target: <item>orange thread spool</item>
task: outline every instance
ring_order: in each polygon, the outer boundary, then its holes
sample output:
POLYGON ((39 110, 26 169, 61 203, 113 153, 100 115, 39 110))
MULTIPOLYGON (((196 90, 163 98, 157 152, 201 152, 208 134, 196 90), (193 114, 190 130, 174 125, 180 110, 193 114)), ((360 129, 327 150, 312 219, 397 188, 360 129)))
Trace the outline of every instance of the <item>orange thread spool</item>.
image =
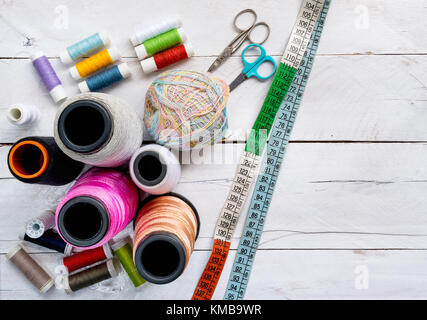
POLYGON ((135 265, 141 276, 148 281, 159 284, 168 283, 179 277, 187 266, 190 257, 194 249, 199 227, 199 220, 197 212, 190 202, 186 199, 174 193, 161 196, 148 198, 145 204, 141 209, 138 214, 135 225, 134 246, 133 256, 135 265))

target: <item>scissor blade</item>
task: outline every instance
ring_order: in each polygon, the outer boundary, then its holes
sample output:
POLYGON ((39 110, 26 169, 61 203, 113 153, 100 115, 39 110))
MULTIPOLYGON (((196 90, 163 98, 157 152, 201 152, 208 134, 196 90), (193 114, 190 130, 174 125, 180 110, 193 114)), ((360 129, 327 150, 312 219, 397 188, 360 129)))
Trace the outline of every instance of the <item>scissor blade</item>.
POLYGON ((213 64, 209 67, 208 72, 211 72, 218 68, 218 67, 221 63, 222 61, 218 58, 212 63, 213 64))
POLYGON ((242 72, 229 86, 230 92, 233 90, 244 81, 247 79, 247 76, 242 72))

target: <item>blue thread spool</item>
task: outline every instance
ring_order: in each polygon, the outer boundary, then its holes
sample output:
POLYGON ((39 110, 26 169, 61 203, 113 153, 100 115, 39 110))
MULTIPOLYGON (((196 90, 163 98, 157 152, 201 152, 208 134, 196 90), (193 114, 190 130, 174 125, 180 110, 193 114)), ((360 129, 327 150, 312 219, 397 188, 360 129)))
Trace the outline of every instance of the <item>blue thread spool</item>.
POLYGON ((66 48, 60 55, 61 61, 65 64, 69 64, 75 61, 84 56, 92 53, 103 47, 108 46, 110 42, 108 35, 104 32, 99 32, 88 37, 66 48))
POLYGON ((130 76, 131 74, 130 70, 126 62, 121 64, 112 66, 104 71, 97 74, 78 84, 79 88, 82 93, 92 91, 97 91, 101 89, 105 88, 130 76))

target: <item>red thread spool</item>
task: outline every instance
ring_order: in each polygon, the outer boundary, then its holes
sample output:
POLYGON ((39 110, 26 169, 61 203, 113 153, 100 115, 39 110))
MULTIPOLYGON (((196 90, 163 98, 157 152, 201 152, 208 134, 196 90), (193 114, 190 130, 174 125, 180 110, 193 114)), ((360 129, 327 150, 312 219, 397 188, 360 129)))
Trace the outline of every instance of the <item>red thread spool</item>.
POLYGON ((156 54, 152 57, 141 61, 142 68, 145 73, 150 73, 154 71, 158 70, 188 58, 194 54, 192 47, 189 43, 185 43, 172 48, 161 52, 156 54))
POLYGON ((62 262, 67 269, 69 273, 74 271, 96 263, 97 262, 112 258, 112 254, 111 249, 107 243, 102 246, 97 248, 85 250, 70 256, 64 257, 62 262))

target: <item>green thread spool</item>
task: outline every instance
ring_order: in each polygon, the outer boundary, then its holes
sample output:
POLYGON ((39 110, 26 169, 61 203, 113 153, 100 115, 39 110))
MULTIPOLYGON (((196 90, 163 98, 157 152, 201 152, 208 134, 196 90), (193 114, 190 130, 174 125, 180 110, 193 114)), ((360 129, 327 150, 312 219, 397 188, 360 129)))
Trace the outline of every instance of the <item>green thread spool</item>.
POLYGON ((128 275, 129 279, 131 280, 135 288, 139 287, 141 285, 147 281, 143 278, 141 276, 137 270, 133 261, 132 247, 128 239, 123 239, 113 244, 112 243, 111 247, 114 253, 119 260, 124 269, 128 275))
POLYGON ((179 28, 180 29, 173 29, 161 34, 156 37, 147 40, 142 44, 136 47, 135 48, 136 53, 139 60, 142 60, 155 54, 180 44, 186 41, 187 39, 183 29, 179 28))

